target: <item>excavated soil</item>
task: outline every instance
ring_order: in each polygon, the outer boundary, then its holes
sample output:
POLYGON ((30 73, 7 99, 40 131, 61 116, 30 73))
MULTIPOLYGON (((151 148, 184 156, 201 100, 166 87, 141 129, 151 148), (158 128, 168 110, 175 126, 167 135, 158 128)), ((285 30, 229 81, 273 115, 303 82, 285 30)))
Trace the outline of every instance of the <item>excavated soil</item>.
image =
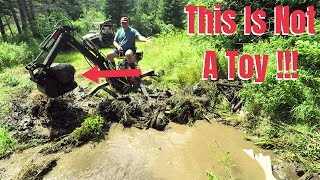
POLYGON ((86 102, 80 101, 82 89, 78 89, 78 94, 69 93, 69 94, 59 98, 49 98, 37 92, 26 93, 17 95, 12 99, 12 106, 7 123, 8 127, 13 130, 17 130, 14 135, 21 142, 25 143, 35 139, 42 142, 50 141, 67 134, 71 133, 75 128, 80 126, 81 123, 90 111, 90 106, 96 101, 86 102))
POLYGON ((211 115, 205 115, 211 111, 212 92, 216 92, 216 88, 214 83, 203 83, 197 85, 192 89, 186 89, 179 92, 172 93, 166 90, 149 90, 150 96, 146 97, 141 93, 135 93, 124 95, 116 99, 112 98, 87 97, 83 89, 79 87, 73 91, 58 98, 49 98, 38 92, 29 92, 21 93, 12 97, 12 106, 7 123, 8 127, 15 132, 14 137, 24 144, 34 140, 42 142, 54 141, 71 133, 75 128, 80 126, 84 119, 91 114, 99 115, 104 118, 107 125, 114 121, 122 124, 126 127, 136 127, 142 129, 153 128, 159 130, 164 130, 170 121, 176 122, 182 124, 186 124, 211 115))

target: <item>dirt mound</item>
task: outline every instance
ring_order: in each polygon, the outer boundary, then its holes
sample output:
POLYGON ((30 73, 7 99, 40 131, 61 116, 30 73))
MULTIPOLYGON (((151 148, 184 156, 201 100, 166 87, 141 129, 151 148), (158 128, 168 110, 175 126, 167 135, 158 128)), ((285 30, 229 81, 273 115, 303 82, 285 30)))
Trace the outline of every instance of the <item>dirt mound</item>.
POLYGON ((122 123, 125 127, 129 127, 133 126, 141 129, 146 128, 154 128, 162 131, 169 122, 169 118, 164 114, 167 106, 170 102, 170 98, 171 94, 165 91, 155 91, 152 97, 147 98, 142 94, 133 94, 121 97, 115 100, 105 99, 99 106, 99 111, 102 117, 113 122, 118 122, 122 123))
POLYGON ((164 130, 170 121, 182 124, 191 124, 195 121, 205 119, 209 120, 215 117, 214 110, 214 105, 218 95, 221 94, 215 83, 200 82, 193 87, 183 89, 172 93, 166 90, 149 90, 150 96, 146 97, 141 93, 135 93, 124 95, 115 99, 111 98, 87 97, 83 89, 79 87, 67 94, 58 98, 49 98, 37 92, 27 92, 23 94, 19 94, 12 98, 12 109, 9 116, 8 124, 10 128, 16 130, 15 136, 20 142, 27 143, 34 140, 45 142, 61 139, 62 136, 72 133, 75 128, 79 127, 86 117, 90 115, 98 115, 104 118, 107 125, 111 122, 116 122, 121 123, 126 127, 136 127, 142 129, 153 128, 159 130, 164 130))
POLYGON ((83 93, 81 88, 78 88, 77 90, 65 96, 57 98, 49 98, 37 92, 21 94, 14 96, 12 102, 12 107, 7 124, 10 128, 16 130, 14 136, 22 142, 28 142, 31 140, 36 139, 44 142, 52 140, 63 135, 71 133, 74 129, 80 125, 89 112, 88 110, 90 105, 99 103, 100 102, 91 100, 90 102, 80 100, 81 98, 80 94, 83 93))

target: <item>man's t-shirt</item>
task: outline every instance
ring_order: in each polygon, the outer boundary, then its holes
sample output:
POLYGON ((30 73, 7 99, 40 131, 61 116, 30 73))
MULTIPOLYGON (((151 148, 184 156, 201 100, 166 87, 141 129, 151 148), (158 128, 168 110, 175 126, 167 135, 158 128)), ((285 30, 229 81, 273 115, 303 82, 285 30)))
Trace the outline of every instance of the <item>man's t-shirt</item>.
POLYGON ((136 29, 129 27, 129 29, 125 30, 122 28, 117 31, 115 36, 114 41, 116 41, 124 50, 131 49, 135 49, 135 41, 136 37, 140 36, 140 34, 136 29))

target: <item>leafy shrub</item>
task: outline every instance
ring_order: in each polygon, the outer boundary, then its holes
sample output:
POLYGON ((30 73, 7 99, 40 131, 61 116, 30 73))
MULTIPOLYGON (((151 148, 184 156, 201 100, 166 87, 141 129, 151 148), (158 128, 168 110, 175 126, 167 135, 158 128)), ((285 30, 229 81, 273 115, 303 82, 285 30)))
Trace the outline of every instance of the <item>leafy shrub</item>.
MULTIPOLYGON (((67 21, 71 21, 71 17, 69 16, 68 16, 67 12, 56 10, 58 11, 55 11, 51 12, 49 16, 47 14, 43 14, 39 13, 37 16, 36 26, 39 33, 43 38, 47 36, 48 34, 52 33, 54 29, 57 22, 62 20, 67 21)), ((30 35, 29 38, 30 40, 30 35)), ((29 40, 24 40, 27 41, 29 40)))
POLYGON ((103 136, 104 131, 104 125, 105 123, 103 118, 99 116, 93 116, 86 118, 80 127, 76 128, 73 133, 74 133, 76 139, 80 141, 84 141, 93 138, 98 138, 102 136, 103 136))
POLYGON ((24 64, 29 60, 32 58, 32 52, 28 50, 28 47, 26 43, 20 43, 19 45, 15 44, 10 44, 5 42, 1 42, 0 45, 0 70, 5 67, 10 67, 14 65, 20 64, 24 64))
POLYGON ((222 95, 218 96, 217 109, 220 110, 218 111, 222 113, 226 113, 230 112, 231 104, 225 96, 220 96, 222 95))

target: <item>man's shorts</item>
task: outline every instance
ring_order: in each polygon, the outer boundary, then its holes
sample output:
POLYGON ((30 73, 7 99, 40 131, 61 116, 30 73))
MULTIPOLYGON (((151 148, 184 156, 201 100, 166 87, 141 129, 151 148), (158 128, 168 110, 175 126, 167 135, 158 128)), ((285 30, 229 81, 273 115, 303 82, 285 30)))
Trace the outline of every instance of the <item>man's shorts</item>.
MULTIPOLYGON (((128 50, 132 50, 134 55, 136 53, 136 49, 134 48, 128 48, 130 49, 125 49, 120 52, 120 56, 125 56, 125 52, 128 50)), ((117 48, 114 48, 113 51, 118 54, 119 54, 119 52, 117 48)))

